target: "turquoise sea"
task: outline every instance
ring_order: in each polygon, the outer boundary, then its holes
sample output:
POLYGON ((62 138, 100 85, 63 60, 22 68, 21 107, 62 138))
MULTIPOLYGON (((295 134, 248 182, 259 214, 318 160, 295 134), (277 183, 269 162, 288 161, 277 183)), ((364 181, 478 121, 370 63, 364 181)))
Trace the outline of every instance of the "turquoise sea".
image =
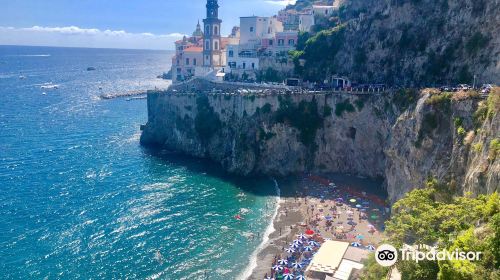
POLYGON ((267 178, 247 180, 226 176, 210 163, 141 148, 139 127, 147 121, 146 100, 99 100, 100 94, 168 86, 167 82, 154 78, 169 68, 171 53, 158 51, 118 50, 0 46, 0 279, 238 279, 247 268, 252 254, 258 246, 275 210, 277 199, 274 182, 267 178), (233 217, 241 211, 245 220, 238 221, 233 217), (58 89, 41 89, 45 85, 58 85, 58 89), (87 71, 87 67, 95 67, 96 71, 87 71))

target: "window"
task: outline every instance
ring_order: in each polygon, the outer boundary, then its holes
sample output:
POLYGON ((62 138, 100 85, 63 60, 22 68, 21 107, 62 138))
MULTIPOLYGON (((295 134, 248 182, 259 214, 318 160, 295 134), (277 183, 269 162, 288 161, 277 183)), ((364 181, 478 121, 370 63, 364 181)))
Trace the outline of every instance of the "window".
POLYGON ((177 73, 181 73, 182 71, 182 69, 181 68, 177 68, 177 73))
POLYGON ((180 63, 179 59, 178 61, 177 59, 177 65, 181 64, 180 63))
POLYGON ((186 63, 184 64, 189 65, 190 60, 188 59, 190 58, 186 58, 186 63))
POLYGON ((274 42, 272 39, 270 40, 269 41, 269 46, 272 46, 274 42))
POLYGON ((205 29, 205 35, 209 35, 210 33, 210 27, 208 24, 205 29))
POLYGON ((236 68, 236 62, 229 62, 228 64, 230 68, 236 68))
POLYGON ((254 32, 254 27, 250 27, 250 32, 254 32))
POLYGON ((295 44, 295 43, 294 39, 289 39, 288 44, 291 46, 295 44))
POLYGON ((214 35, 218 35, 218 27, 216 26, 214 26, 214 35))
POLYGON ((205 45, 205 49, 208 50, 210 50, 210 41, 207 40, 205 45))
POLYGON ((268 34, 271 34, 272 30, 272 28, 270 26, 268 29, 268 34))
POLYGON ((252 63, 252 69, 255 69, 255 63, 252 63))
POLYGON ((283 46, 284 44, 284 39, 278 39, 278 44, 279 46, 283 46))
POLYGON ((229 57, 234 57, 234 51, 233 50, 229 50, 229 55, 228 53, 229 57))
POLYGON ((193 65, 196 66, 197 64, 197 59, 195 58, 193 58, 193 65))
POLYGON ((218 41, 215 41, 214 44, 214 50, 218 50, 219 48, 219 46, 218 41))
POLYGON ((246 69, 246 64, 247 63, 243 62, 242 67, 244 69, 246 69))

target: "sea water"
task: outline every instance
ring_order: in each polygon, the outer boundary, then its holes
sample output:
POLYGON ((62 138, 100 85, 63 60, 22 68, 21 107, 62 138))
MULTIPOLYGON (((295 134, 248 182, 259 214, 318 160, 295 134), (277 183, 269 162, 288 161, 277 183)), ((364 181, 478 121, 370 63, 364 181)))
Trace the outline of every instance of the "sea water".
POLYGON ((139 146, 140 126, 147 121, 146 100, 100 100, 100 94, 120 93, 136 90, 168 87, 168 82, 154 77, 169 69, 172 52, 153 51, 0 46, 0 279, 236 279, 247 269, 260 243, 274 213, 277 200, 274 182, 269 179, 246 179, 229 177, 221 172, 213 163, 172 155, 166 152, 149 150, 139 146), (58 89, 41 89, 45 85, 57 85, 58 89), (237 213, 243 213, 243 220, 234 219, 237 213), (94 67, 96 71, 87 71, 87 67, 94 67))

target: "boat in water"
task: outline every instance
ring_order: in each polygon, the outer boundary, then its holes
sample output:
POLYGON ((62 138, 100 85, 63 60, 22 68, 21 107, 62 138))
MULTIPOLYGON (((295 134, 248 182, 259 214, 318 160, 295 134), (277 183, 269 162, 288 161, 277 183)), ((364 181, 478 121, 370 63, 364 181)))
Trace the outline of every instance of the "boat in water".
POLYGON ((50 83, 46 83, 40 86, 41 90, 42 89, 54 90, 59 88, 59 85, 54 84, 50 83))

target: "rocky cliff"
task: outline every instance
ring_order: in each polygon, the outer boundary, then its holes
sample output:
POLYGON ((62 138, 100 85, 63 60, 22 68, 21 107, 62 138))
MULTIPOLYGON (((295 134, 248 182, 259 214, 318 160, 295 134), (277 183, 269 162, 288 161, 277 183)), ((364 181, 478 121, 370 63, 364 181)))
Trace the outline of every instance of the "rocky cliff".
POLYGON ((499 156, 492 155, 494 140, 499 138, 500 122, 498 113, 486 113, 487 117, 478 116, 480 98, 472 97, 454 99, 442 94, 420 93, 408 90, 377 95, 327 94, 229 94, 149 93, 148 98, 149 119, 141 138, 142 145, 157 146, 192 156, 212 159, 229 172, 243 175, 262 174, 282 176, 306 171, 350 173, 375 178, 385 178, 390 199, 394 201, 413 188, 423 186, 426 179, 431 176, 441 180, 452 181, 457 191, 490 192, 499 189, 499 156))
MULTIPOLYGON (((302 66, 296 65, 296 72, 309 80, 321 80, 327 76, 335 74, 346 75, 355 81, 369 83, 380 82, 399 85, 429 85, 453 83, 472 83, 476 75, 476 83, 500 83, 500 2, 496 0, 460 0, 456 1, 442 0, 336 0, 342 3, 339 12, 328 19, 317 20, 318 24, 310 34, 304 34, 298 48, 301 52, 296 52, 295 59, 306 61, 302 66)), ((314 1, 298 0, 296 5, 288 8, 300 10, 314 1)))

